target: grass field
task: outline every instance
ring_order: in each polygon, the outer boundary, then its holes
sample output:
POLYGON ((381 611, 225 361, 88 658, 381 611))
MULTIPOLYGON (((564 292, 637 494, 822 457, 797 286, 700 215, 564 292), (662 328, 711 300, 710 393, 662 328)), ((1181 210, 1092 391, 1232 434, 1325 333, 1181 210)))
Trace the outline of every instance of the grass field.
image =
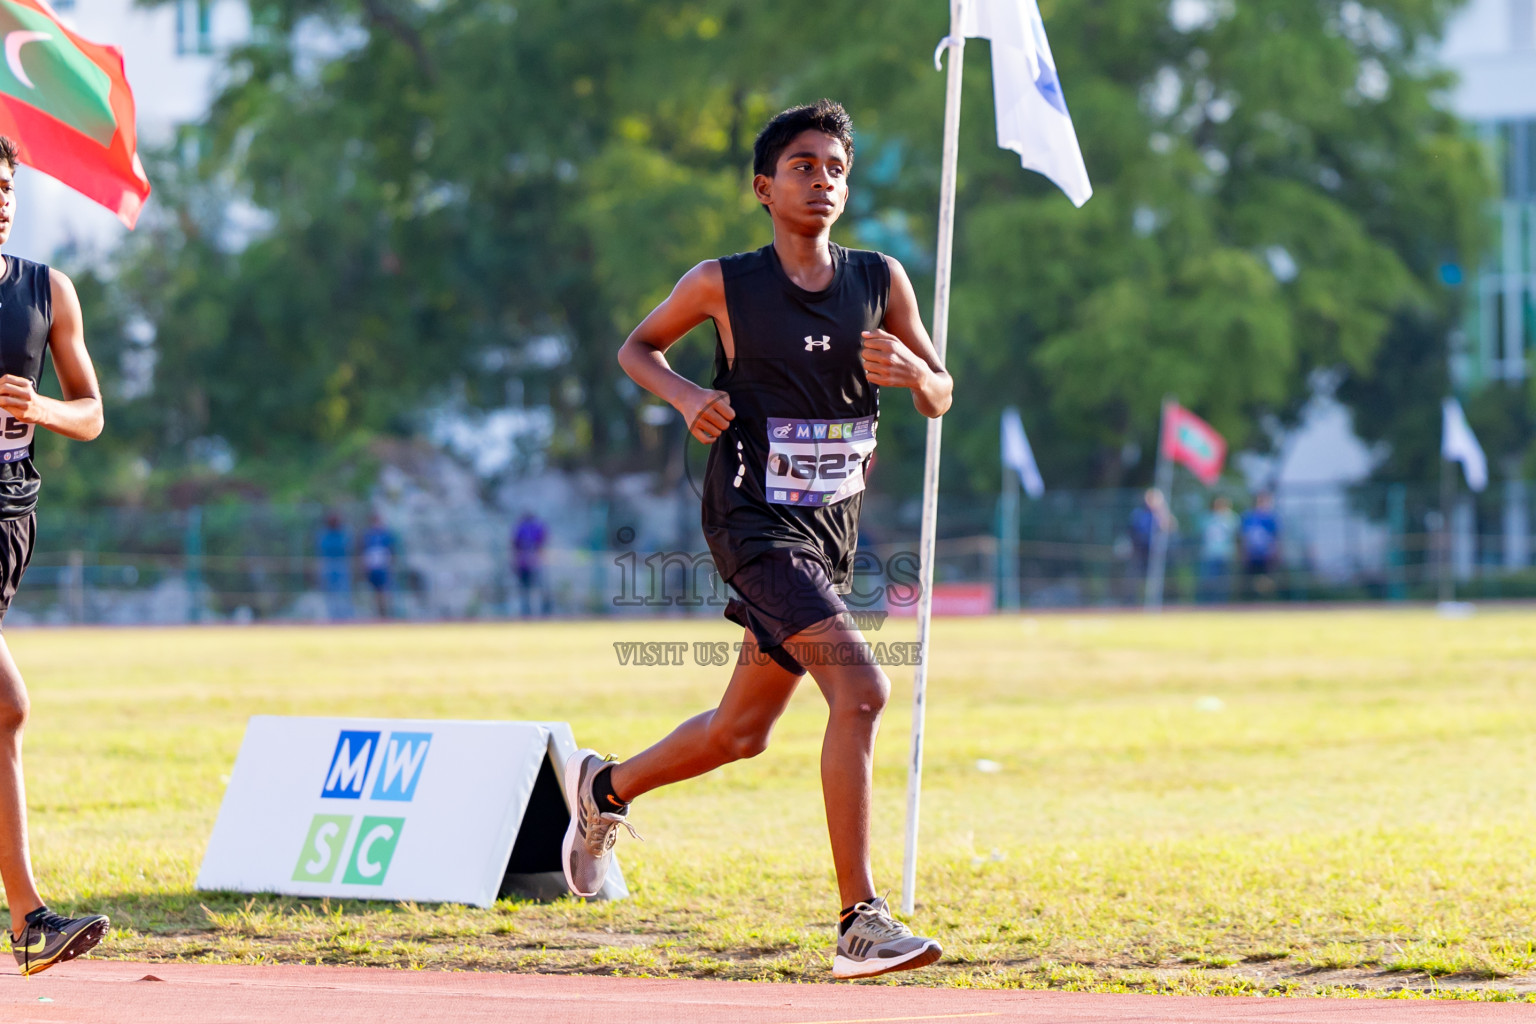
MULTIPOLYGON (((1445 621, 1426 611, 1325 613, 1007 617, 941 621, 935 626, 917 927, 944 940, 947 959, 899 983, 1240 994, 1393 993, 1536 999, 1536 613, 1491 611, 1445 621)), ((734 626, 706 619, 583 624, 7 632, 34 696, 27 751, 35 862, 53 903, 109 911, 116 926, 102 952, 116 957, 332 963, 755 979, 826 979, 836 906, 816 771, 824 707, 807 683, 763 756, 643 799, 631 816, 648 841, 619 846, 634 898, 613 904, 503 902, 490 910, 241 897, 193 892, 193 880, 248 716, 256 713, 569 720, 580 743, 629 755, 717 697, 723 669, 619 667, 613 640, 736 640, 734 626)), ((911 670, 892 669, 895 692, 879 745, 876 815, 877 876, 899 890, 911 670)), ((910 625, 889 624, 879 639, 910 639, 910 625)))

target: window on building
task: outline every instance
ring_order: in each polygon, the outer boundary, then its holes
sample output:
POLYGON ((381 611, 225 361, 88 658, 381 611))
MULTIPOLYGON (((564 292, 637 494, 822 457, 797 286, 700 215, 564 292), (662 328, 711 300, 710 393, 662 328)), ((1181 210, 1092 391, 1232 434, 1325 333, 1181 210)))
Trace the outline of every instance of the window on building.
POLYGON ((1511 48, 1516 49, 1530 49, 1536 46, 1536 0, 1507 0, 1508 7, 1511 48))
POLYGON ((1509 200, 1526 201, 1536 199, 1536 119, 1504 122, 1499 127, 1498 145, 1500 152, 1500 165, 1504 197, 1509 200))
POLYGON ((1536 351, 1536 117, 1482 125, 1483 136, 1489 143, 1499 175, 1500 199, 1489 207, 1493 241, 1473 279, 1474 289, 1467 297, 1464 349, 1459 371, 1467 381, 1524 380, 1533 372, 1532 358, 1536 351))
POLYGON ((211 0, 176 0, 175 11, 176 51, 178 55, 209 54, 213 53, 210 22, 210 13, 211 0))

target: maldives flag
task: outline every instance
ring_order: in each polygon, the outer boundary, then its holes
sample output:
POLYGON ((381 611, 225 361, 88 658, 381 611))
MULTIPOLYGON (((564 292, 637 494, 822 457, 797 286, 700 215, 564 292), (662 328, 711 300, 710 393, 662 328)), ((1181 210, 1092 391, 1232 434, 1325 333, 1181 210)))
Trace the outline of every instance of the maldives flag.
POLYGON ((125 76, 121 50, 89 42, 65 27, 45 0, 0 0, 0 27, 5 59, 0 69, 0 133, 16 142, 22 162, 64 183, 111 210, 131 230, 151 189, 136 152, 135 104, 125 76))
POLYGON ((1211 426, 1193 413, 1170 401, 1165 406, 1161 435, 1162 455, 1186 466, 1208 487, 1220 478, 1226 452, 1226 442, 1211 426))

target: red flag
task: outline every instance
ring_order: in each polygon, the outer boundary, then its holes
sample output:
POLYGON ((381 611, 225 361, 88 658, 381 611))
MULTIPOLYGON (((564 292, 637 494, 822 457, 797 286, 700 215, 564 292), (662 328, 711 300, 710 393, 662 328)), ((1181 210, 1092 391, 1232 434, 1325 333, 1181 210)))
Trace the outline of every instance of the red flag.
POLYGON ((1184 464, 1207 486, 1214 484, 1220 477, 1226 453, 1226 443, 1219 433, 1199 417, 1173 402, 1166 404, 1161 434, 1162 454, 1175 462, 1184 464))
POLYGON ((136 152, 135 104, 125 76, 121 50, 85 40, 63 25, 45 0, 0 0, 0 34, 4 40, 4 64, 0 66, 0 132, 17 143, 21 162, 55 178, 113 211, 126 226, 132 229, 151 188, 136 152))

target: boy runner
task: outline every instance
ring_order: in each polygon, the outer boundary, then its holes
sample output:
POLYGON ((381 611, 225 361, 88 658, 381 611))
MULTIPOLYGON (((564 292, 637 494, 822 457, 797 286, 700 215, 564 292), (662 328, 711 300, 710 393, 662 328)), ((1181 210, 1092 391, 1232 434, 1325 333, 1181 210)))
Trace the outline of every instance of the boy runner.
POLYGON ((921 322, 913 288, 900 263, 879 253, 844 249, 827 238, 846 203, 853 146, 851 121, 841 105, 825 100, 776 115, 755 139, 753 190, 773 220, 774 242, 758 251, 702 262, 682 278, 669 297, 633 331, 619 353, 620 364, 635 381, 679 410, 694 437, 711 447, 703 488, 702 524, 717 570, 736 592, 724 615, 746 628, 744 649, 718 707, 687 720, 663 740, 628 760, 610 764, 591 750, 580 751, 566 764, 566 787, 577 805, 563 847, 566 878, 574 894, 594 896, 606 878, 619 825, 627 826, 628 803, 642 794, 761 752, 803 675, 809 670, 830 706, 821 762, 822 786, 842 909, 833 967, 836 978, 864 977, 933 964, 942 954, 936 940, 914 936, 877 896, 868 855, 873 745, 890 686, 847 613, 865 467, 874 451, 879 387, 908 388, 918 411, 933 418, 949 409, 952 385, 921 322), (665 349, 708 318, 718 333, 714 389, 701 388, 669 369, 665 349))
MULTIPOLYGON (((73 283, 59 271, 12 256, 0 256, 0 385, 0 620, 7 610, 30 559, 35 538, 35 510, 40 479, 31 459, 34 430, 38 426, 77 440, 93 440, 103 428, 103 410, 96 376, 84 343, 81 308, 73 283), (50 350, 64 397, 62 401, 39 395, 35 389, 50 350)), ((0 874, 9 908, 12 952, 23 975, 30 975, 80 955, 98 944, 108 929, 108 918, 98 914, 69 919, 48 909, 37 892, 29 859, 22 763, 22 732, 30 708, 25 684, 4 642, 0 637, 0 874)), ((17 206, 13 180, 19 155, 13 141, 0 135, 0 246, 7 242, 17 206)))

